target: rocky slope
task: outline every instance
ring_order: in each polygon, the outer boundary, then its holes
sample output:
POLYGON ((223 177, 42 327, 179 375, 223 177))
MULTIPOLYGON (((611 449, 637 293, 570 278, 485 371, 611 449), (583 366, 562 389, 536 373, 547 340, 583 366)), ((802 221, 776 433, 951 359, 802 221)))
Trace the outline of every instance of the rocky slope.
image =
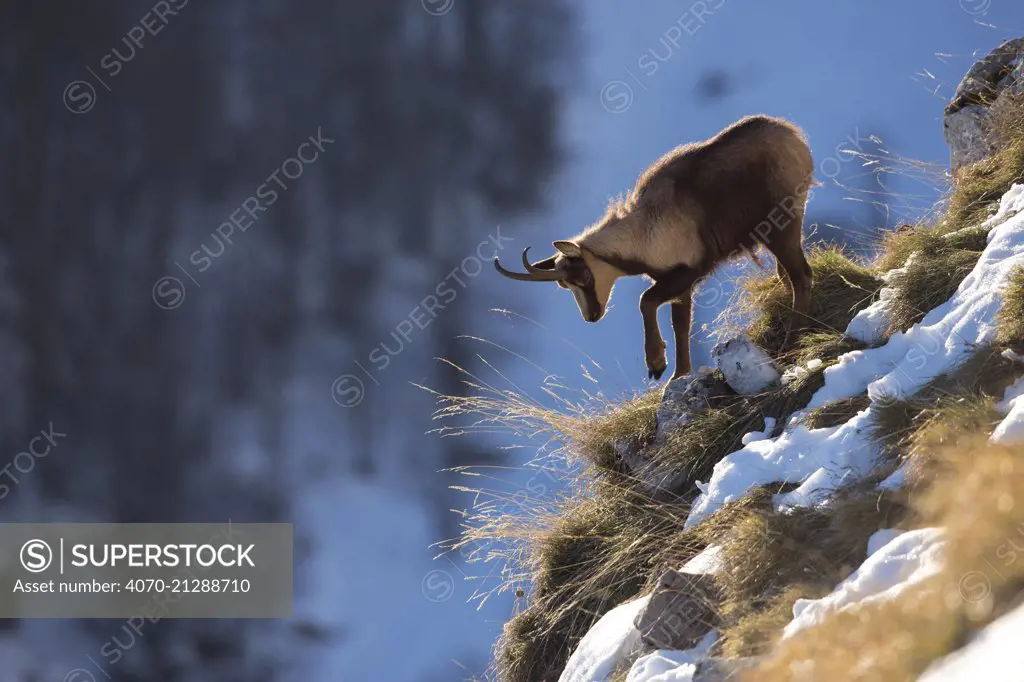
POLYGON ((518 392, 486 386, 481 397, 452 399, 441 417, 465 415, 532 434, 576 466, 543 467, 571 485, 564 495, 529 489, 513 506, 486 507, 470 517, 461 547, 491 543, 486 559, 505 562, 505 587, 518 589, 523 602, 498 644, 494 675, 509 682, 551 680, 566 682, 704 680, 902 680, 1005 679, 989 665, 1018 663, 1012 637, 1020 632, 1024 571, 1016 560, 1024 545, 1017 532, 1024 526, 1024 237, 1024 39, 1006 43, 971 70, 946 113, 946 130, 954 171, 950 194, 935 219, 888 234, 871 263, 856 262, 838 249, 819 246, 808 257, 815 272, 810 324, 793 347, 779 347, 788 298, 786 285, 766 274, 744 281, 737 334, 712 352, 718 366, 623 402, 562 403, 550 410, 518 392))

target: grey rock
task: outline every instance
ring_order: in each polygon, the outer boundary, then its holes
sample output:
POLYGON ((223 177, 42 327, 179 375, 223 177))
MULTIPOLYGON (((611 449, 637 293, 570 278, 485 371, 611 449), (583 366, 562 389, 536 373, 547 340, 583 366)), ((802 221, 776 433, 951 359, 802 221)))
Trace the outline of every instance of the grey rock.
POLYGON ((669 434, 692 420, 693 416, 707 409, 712 398, 724 396, 732 392, 721 376, 708 370, 695 376, 689 375, 673 380, 666 385, 656 416, 656 433, 654 443, 659 446, 665 443, 669 434))
POLYGON ((749 395, 759 393, 780 383, 781 373, 778 366, 768 354, 744 335, 738 335, 714 346, 711 352, 711 357, 724 376, 726 382, 738 395, 749 395))
POLYGON ((652 442, 645 446, 639 446, 635 441, 625 440, 615 443, 615 449, 622 461, 640 484, 650 493, 681 491, 688 482, 687 473, 659 465, 651 459, 651 451, 665 445, 673 432, 686 426, 698 414, 708 409, 714 398, 734 394, 721 374, 705 368, 705 370, 695 375, 688 375, 672 381, 666 385, 656 416, 656 431, 652 442))
POLYGON ((953 113, 971 104, 985 104, 997 98, 1002 88, 1008 84, 1003 81, 1020 67, 1020 59, 1024 52, 1024 37, 1006 41, 974 64, 959 84, 953 99, 946 108, 946 114, 953 113))
POLYGON ((988 109, 979 105, 969 105, 946 117, 944 124, 944 135, 951 152, 951 167, 954 171, 987 158, 997 149, 990 138, 990 115, 988 109))
POLYGON ((673 486, 674 481, 665 481, 663 474, 656 472, 656 468, 650 459, 647 447, 639 447, 631 441, 620 441, 615 443, 615 448, 624 464, 646 491, 653 493, 662 488, 673 486))
POLYGON ((689 481, 685 472, 681 471, 670 470, 665 466, 653 462, 649 456, 649 450, 645 448, 638 449, 628 444, 616 444, 616 448, 623 461, 635 478, 636 482, 649 494, 653 496, 664 492, 677 494, 682 491, 689 481))
POLYGON ((655 496, 661 493, 680 494, 689 481, 685 471, 673 470, 664 465, 651 461, 648 455, 649 451, 645 449, 638 450, 625 448, 619 451, 623 457, 623 461, 633 474, 636 480, 648 495, 655 496))
POLYGON ((951 152, 951 169, 956 171, 965 166, 984 159, 996 151, 996 144, 992 137, 993 112, 1013 97, 1024 94, 1024 37, 1005 42, 973 65, 959 85, 953 98, 945 110, 944 123, 944 135, 951 152))
POLYGON ((634 624, 641 634, 642 641, 648 649, 669 649, 683 650, 695 647, 707 633, 718 624, 718 605, 721 597, 712 575, 682 573, 671 569, 663 574, 654 590, 648 603, 635 619, 634 624))

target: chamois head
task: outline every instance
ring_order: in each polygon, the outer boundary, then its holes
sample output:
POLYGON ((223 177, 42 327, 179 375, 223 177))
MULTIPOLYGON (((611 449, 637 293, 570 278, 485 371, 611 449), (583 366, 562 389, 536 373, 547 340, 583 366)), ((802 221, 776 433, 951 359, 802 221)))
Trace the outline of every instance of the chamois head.
POLYGON ((493 260, 495 267, 500 274, 515 280, 544 282, 553 281, 563 288, 570 290, 575 298, 583 319, 589 322, 596 322, 604 316, 615 278, 603 276, 608 266, 585 248, 572 241, 561 240, 553 242, 557 254, 544 260, 531 264, 528 258, 529 247, 523 250, 522 260, 526 273, 511 272, 502 267, 497 257, 493 260))

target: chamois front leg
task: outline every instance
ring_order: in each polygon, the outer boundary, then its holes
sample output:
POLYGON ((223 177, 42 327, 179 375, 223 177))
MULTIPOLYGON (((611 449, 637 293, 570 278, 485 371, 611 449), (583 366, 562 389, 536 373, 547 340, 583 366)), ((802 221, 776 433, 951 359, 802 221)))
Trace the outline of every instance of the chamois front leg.
POLYGON ((657 317, 657 310, 663 304, 669 301, 678 301, 673 306, 673 321, 677 346, 677 369, 672 378, 690 372, 689 345, 690 292, 698 277, 698 271, 684 265, 666 274, 642 294, 640 302, 640 309, 644 324, 645 344, 645 356, 649 377, 656 380, 660 379, 667 367, 667 360, 665 352, 665 343, 661 335, 657 317), (687 318, 684 326, 681 321, 682 317, 687 318))
POLYGON ((661 304, 665 302, 657 293, 657 283, 642 294, 640 302, 640 309, 644 326, 645 348, 645 360, 649 378, 656 380, 660 379, 667 367, 667 360, 665 350, 666 346, 661 334, 657 316, 657 311, 661 304))
POLYGON ((673 302, 671 307, 672 321, 675 343, 675 369, 670 379, 674 380, 691 373, 691 365, 689 347, 689 340, 691 325, 692 289, 688 289, 680 298, 673 302))

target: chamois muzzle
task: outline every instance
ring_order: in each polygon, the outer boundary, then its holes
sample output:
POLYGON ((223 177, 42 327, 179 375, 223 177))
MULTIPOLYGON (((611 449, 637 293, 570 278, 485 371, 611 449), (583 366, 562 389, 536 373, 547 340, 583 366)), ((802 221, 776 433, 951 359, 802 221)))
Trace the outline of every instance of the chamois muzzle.
POLYGON ((494 259, 494 264, 497 271, 504 276, 519 281, 556 281, 564 279, 565 275, 559 272, 553 268, 553 259, 551 258, 541 261, 536 264, 530 264, 528 257, 529 246, 522 251, 522 263, 527 272, 521 273, 510 271, 502 267, 497 256, 494 259), (542 265, 548 265, 551 267, 537 267, 542 265))

